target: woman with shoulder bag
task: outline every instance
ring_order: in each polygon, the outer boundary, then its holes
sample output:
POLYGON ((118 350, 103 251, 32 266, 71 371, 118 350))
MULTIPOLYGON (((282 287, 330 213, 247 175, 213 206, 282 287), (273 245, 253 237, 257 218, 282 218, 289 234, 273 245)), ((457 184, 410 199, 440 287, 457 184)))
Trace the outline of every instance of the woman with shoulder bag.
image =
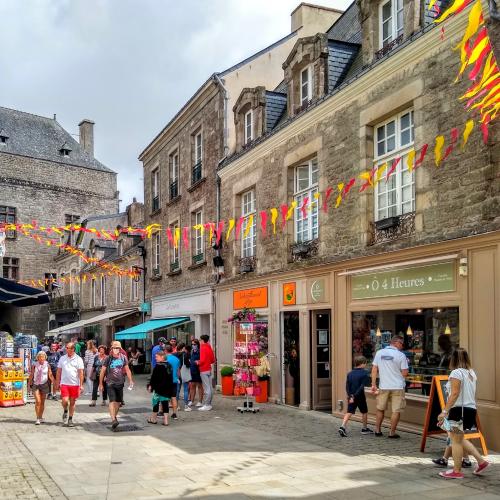
MULTIPOLYGON (((93 368, 91 376, 91 380, 93 381, 92 396, 92 402, 88 405, 95 408, 98 396, 99 381, 101 369, 107 358, 107 349, 104 345, 100 345, 98 349, 98 354, 94 357, 93 368)), ((102 394, 102 400, 101 406, 105 406, 107 398, 107 387, 104 383, 102 394)))
POLYGON ((46 398, 50 391, 50 386, 49 382, 54 385, 55 381, 49 364, 47 361, 47 354, 43 351, 39 351, 36 356, 36 362, 32 364, 28 384, 32 389, 35 399, 35 406, 36 418, 35 425, 40 425, 43 421, 43 416, 46 398))
POLYGON ((183 350, 181 354, 180 383, 183 387, 184 401, 184 411, 192 411, 189 398, 190 388, 190 384, 192 379, 191 370, 191 346, 186 345, 183 350))
POLYGON ((447 431, 451 441, 454 466, 452 470, 440 472, 440 476, 446 479, 462 479, 464 476, 461 470, 464 453, 471 455, 477 460, 478 465, 473 472, 476 475, 481 475, 490 463, 483 459, 473 444, 464 438, 464 431, 470 430, 476 426, 476 416, 477 412, 475 400, 477 377, 471 366, 469 355, 465 349, 459 348, 452 353, 449 367, 451 371, 446 388, 448 398, 444 409, 438 417, 438 426, 447 431))

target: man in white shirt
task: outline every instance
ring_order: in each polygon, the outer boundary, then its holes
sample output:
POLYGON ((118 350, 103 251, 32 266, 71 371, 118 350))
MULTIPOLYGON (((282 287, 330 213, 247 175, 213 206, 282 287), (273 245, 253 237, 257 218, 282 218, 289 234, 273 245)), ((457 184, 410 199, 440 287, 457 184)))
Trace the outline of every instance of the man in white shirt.
POLYGON ((381 427, 389 401, 390 401, 392 410, 391 423, 389 438, 399 438, 400 436, 395 432, 400 418, 400 412, 406 407, 405 398, 405 378, 408 374, 408 361, 405 355, 401 351, 404 345, 404 339, 400 336, 394 336, 391 340, 391 345, 377 351, 373 363, 371 376, 372 380, 372 393, 377 394, 377 410, 375 436, 379 437, 382 436, 381 427), (378 391, 376 385, 377 375, 379 378, 379 386, 378 391))
POLYGON ((63 422, 65 426, 74 427, 73 416, 76 402, 84 385, 84 364, 82 358, 75 353, 75 346, 73 342, 69 342, 66 346, 67 355, 62 355, 58 363, 56 378, 56 391, 60 388, 63 410, 63 422), (69 418, 68 415, 68 405, 69 407, 69 418))

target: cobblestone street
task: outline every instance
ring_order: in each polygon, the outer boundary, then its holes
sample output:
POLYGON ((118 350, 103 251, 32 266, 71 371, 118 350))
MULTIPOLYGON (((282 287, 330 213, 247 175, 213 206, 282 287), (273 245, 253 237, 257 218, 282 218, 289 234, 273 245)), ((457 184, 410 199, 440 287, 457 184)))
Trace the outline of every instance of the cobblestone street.
POLYGON ((149 409, 149 397, 144 389, 144 380, 138 379, 135 391, 126 394, 127 403, 121 412, 119 433, 110 433, 107 409, 101 407, 89 408, 87 398, 80 400, 75 417, 76 428, 62 427, 60 404, 49 400, 46 411, 46 424, 34 427, 34 405, 0 410, 0 435, 3 447, 0 481, 0 498, 69 498, 73 500, 150 498, 295 498, 364 499, 387 498, 421 499, 455 498, 500 499, 500 460, 498 456, 489 456, 495 464, 484 477, 475 477, 469 469, 463 481, 447 481, 440 479, 430 459, 442 451, 444 441, 430 438, 425 455, 419 452, 420 435, 402 432, 402 440, 394 442, 387 439, 361 435, 359 424, 353 423, 349 438, 341 438, 336 431, 340 421, 327 414, 300 411, 275 405, 262 405, 260 414, 241 414, 236 411, 237 400, 217 397, 212 412, 179 412, 180 418, 168 427, 146 424, 146 414, 149 409))

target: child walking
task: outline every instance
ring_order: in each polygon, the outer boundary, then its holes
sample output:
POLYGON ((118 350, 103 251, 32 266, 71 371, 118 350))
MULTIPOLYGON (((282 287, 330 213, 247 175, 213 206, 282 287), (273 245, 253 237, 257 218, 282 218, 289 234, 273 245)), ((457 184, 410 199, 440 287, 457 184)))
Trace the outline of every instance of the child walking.
POLYGON ((359 356, 354 359, 354 369, 348 373, 346 381, 346 389, 348 402, 347 411, 344 417, 343 422, 338 431, 341 437, 347 437, 347 430, 346 432, 347 423, 358 408, 362 416, 362 422, 363 426, 361 432, 363 434, 373 434, 373 431, 367 427, 368 411, 364 387, 370 384, 370 379, 366 369, 367 359, 363 356, 359 356))
POLYGON ((149 423, 153 424, 157 424, 158 420, 158 413, 161 405, 163 414, 163 425, 168 426, 169 408, 169 402, 172 396, 173 386, 172 368, 165 360, 165 351, 157 351, 155 355, 156 364, 154 368, 148 385, 148 389, 152 394, 152 413, 148 420, 149 423))

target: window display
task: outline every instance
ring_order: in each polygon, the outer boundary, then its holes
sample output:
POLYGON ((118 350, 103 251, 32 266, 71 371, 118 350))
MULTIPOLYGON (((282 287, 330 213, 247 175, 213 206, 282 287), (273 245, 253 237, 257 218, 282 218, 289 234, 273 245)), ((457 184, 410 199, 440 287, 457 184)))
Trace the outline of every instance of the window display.
POLYGON ((409 368, 409 374, 407 378, 406 391, 413 394, 428 395, 433 375, 445 375, 449 372, 448 367, 451 353, 459 344, 459 307, 426 309, 422 308, 412 309, 368 312, 352 312, 352 358, 361 355, 366 357, 370 365, 377 350, 389 345, 392 335, 401 335, 405 340, 403 351, 408 358, 409 368))

